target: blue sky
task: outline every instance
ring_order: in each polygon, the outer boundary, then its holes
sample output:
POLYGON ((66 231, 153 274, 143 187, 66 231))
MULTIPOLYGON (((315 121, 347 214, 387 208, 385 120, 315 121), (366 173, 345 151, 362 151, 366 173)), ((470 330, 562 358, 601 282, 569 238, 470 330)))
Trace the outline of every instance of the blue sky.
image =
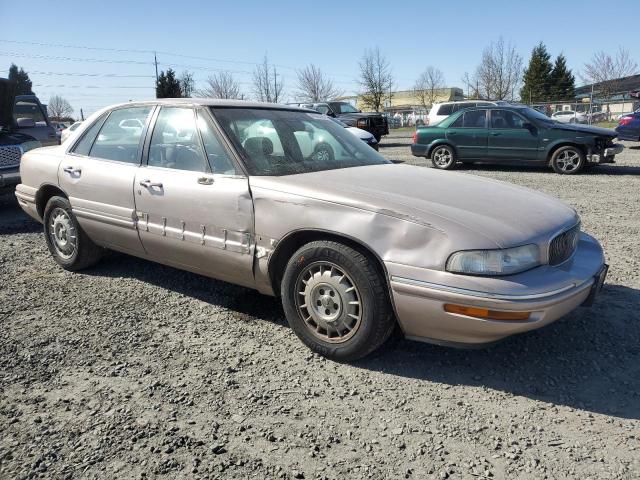
POLYGON ((501 37, 513 43, 526 62, 534 45, 542 40, 554 56, 563 51, 580 84, 578 72, 596 50, 614 53, 620 45, 625 46, 640 65, 640 32, 634 26, 638 0, 617 0, 606 12, 601 1, 525 1, 385 2, 238 1, 234 2, 190 1, 170 2, 128 1, 90 2, 13 1, 0 0, 0 76, 5 76, 12 61, 29 72, 36 92, 45 103, 53 93, 68 99, 77 111, 82 107, 86 115, 109 103, 154 97, 153 49, 159 51, 160 70, 172 66, 178 73, 186 69, 194 73, 198 86, 217 69, 232 70, 245 93, 251 95, 251 71, 266 53, 282 75, 288 92, 295 91, 295 70, 311 63, 318 65, 348 94, 357 90, 358 61, 366 48, 378 46, 391 63, 398 89, 409 89, 427 64, 443 70, 448 85, 462 87, 461 75, 474 70, 485 45, 501 37), (123 49, 128 51, 99 50, 95 48, 123 49), (167 53, 203 57, 188 58, 167 53))

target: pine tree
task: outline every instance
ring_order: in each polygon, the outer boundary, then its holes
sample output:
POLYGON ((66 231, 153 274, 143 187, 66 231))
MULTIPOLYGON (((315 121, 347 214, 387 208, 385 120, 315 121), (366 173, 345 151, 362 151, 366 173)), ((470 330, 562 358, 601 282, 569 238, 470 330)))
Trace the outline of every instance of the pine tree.
POLYGON ((573 99, 575 96, 575 79, 571 70, 567 68, 566 59, 562 53, 556 58, 551 75, 551 87, 550 92, 551 100, 558 100, 573 99))
POLYGON ((9 70, 8 79, 11 81, 15 82, 16 86, 15 95, 29 95, 33 94, 32 89, 32 81, 30 80, 28 75, 22 68, 18 69, 17 65, 12 63, 9 70))
POLYGON ((162 70, 156 83, 156 98, 182 98, 182 91, 180 81, 175 76, 175 72, 171 69, 167 69, 166 73, 162 70))
POLYGON ((529 64, 523 75, 523 86, 520 93, 522 101, 529 103, 534 103, 548 100, 550 93, 552 64, 550 58, 551 58, 544 44, 541 42, 533 49, 529 64))

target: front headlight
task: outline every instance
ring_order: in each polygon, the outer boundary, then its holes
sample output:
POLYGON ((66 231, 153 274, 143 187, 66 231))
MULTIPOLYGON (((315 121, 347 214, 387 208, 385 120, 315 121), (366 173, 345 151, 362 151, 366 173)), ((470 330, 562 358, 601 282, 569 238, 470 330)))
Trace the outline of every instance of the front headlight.
POLYGON ((25 153, 36 148, 40 148, 42 145, 40 141, 36 140, 31 140, 33 141, 28 141, 21 144, 22 149, 24 154, 25 153))
POLYGON ((358 119, 356 123, 356 126, 359 128, 363 128, 367 127, 367 123, 368 125, 367 119, 358 119))
POLYGON ((479 250, 461 251, 453 253, 449 258, 447 262, 446 268, 448 272, 476 275, 507 275, 521 272, 535 267, 540 265, 540 251, 538 246, 534 244, 530 244, 514 248, 493 250, 479 250))

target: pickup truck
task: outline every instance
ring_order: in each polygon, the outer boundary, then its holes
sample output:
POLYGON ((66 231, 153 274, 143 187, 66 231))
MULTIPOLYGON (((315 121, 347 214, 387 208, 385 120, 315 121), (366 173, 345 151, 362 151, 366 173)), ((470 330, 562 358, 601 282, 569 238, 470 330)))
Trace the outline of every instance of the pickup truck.
POLYGON ((47 116, 46 111, 35 95, 22 95, 16 96, 14 84, 6 79, 0 79, 0 193, 13 188, 20 182, 19 166, 22 155, 28 151, 38 147, 59 144, 59 139, 47 116))
POLYGON ((307 103, 298 104, 300 107, 312 109, 329 116, 338 119, 349 126, 359 128, 367 131, 374 135, 375 139, 379 142, 382 136, 389 134, 389 128, 387 120, 382 114, 375 112, 362 112, 349 103, 342 101, 327 101, 329 102, 307 103))

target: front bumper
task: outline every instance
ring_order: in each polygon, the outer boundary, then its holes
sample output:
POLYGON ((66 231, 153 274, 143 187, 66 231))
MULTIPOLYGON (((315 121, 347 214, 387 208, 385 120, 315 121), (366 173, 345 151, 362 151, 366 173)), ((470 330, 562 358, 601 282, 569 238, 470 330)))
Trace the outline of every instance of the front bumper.
POLYGON ((12 187, 20 183, 20 179, 19 166, 14 169, 0 170, 0 188, 5 188, 12 187))
POLYGON ((407 338, 441 344, 461 346, 479 346, 492 343, 511 335, 539 328, 551 323, 575 309, 587 300, 596 281, 596 276, 604 269, 604 258, 602 248, 596 240, 583 233, 573 257, 559 266, 541 266, 523 273, 502 277, 475 277, 417 268, 386 262, 396 314, 401 327, 407 338), (482 319, 444 311, 444 304, 454 304, 500 311, 521 312, 532 312, 528 320, 507 321, 482 319))
POLYGON ((622 152, 625 147, 621 144, 615 144, 611 147, 605 148, 601 153, 595 154, 590 154, 586 157, 589 163, 612 163, 614 159, 614 156, 622 152))

